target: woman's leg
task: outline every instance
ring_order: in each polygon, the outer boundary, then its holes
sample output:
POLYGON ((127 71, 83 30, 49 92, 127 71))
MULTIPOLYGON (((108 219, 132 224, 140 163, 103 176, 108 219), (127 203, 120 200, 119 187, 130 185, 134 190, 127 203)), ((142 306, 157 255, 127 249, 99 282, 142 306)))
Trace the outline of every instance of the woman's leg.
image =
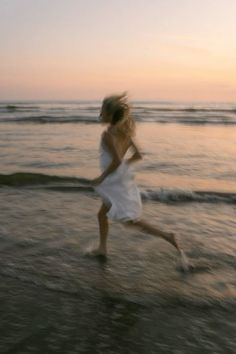
POLYGON ((142 232, 144 232, 150 234, 154 236, 163 238, 164 239, 171 244, 180 252, 181 250, 176 240, 174 233, 170 233, 162 231, 151 225, 145 221, 143 220, 140 220, 136 221, 131 221, 125 224, 128 226, 134 227, 138 229, 142 232))
POLYGON ((162 231, 142 220, 137 220, 139 221, 132 221, 125 224, 128 226, 135 227, 141 231, 141 232, 145 232, 150 234, 154 236, 160 237, 164 239, 174 246, 178 251, 180 256, 180 260, 182 265, 183 270, 187 272, 191 267, 191 265, 188 260, 184 252, 179 246, 176 240, 174 233, 170 233, 162 231))
POLYGON ((105 256, 107 252, 107 239, 109 227, 107 215, 106 215, 110 208, 103 203, 97 215, 98 215, 99 229, 99 244, 98 248, 93 251, 93 254, 96 255, 103 255, 105 256))

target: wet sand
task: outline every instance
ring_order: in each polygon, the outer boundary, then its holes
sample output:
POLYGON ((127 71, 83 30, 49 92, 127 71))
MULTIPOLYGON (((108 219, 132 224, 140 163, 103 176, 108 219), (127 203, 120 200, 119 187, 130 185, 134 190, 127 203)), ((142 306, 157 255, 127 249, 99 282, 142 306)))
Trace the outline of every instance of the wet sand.
MULTIPOLYGON (((156 203, 148 203, 144 205, 144 216, 168 230, 175 230, 181 237, 180 241, 187 254, 195 264, 195 269, 187 275, 182 272, 174 249, 163 241, 125 229, 119 224, 112 224, 109 242, 109 256, 106 261, 88 256, 86 252, 96 244, 98 231, 95 217, 100 201, 90 195, 10 188, 1 190, 1 197, 4 207, 0 219, 1 223, 0 298, 1 307, 0 338, 0 353, 7 353, 135 353, 234 353, 236 349, 235 330, 235 258, 230 235, 221 238, 221 229, 218 234, 213 232, 213 222, 227 232, 226 226, 217 221, 218 209, 214 211, 211 205, 194 205, 188 204, 178 207, 156 203), (206 229, 211 220, 211 229, 206 229)), ((234 210, 235 206, 225 206, 224 211, 220 205, 214 206, 227 215, 234 210)))
POLYGON ((0 347, 1 353, 144 353, 233 353, 235 348, 235 306, 227 310, 222 306, 199 306, 178 301, 169 301, 158 306, 144 305, 121 294, 117 295, 110 293, 107 289, 99 290, 93 289, 93 294, 89 291, 78 291, 77 295, 46 289, 17 279, 1 277, 1 338, 0 347))

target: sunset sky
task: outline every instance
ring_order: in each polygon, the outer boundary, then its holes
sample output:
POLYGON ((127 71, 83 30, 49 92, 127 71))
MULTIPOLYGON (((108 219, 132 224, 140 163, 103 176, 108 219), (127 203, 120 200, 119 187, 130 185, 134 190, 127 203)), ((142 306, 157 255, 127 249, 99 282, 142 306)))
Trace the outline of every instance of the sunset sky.
POLYGON ((230 0, 20 0, 0 0, 0 100, 15 99, 101 99, 105 94, 127 90, 134 99, 187 101, 191 100, 218 101, 235 101, 236 92, 236 0, 230 0))

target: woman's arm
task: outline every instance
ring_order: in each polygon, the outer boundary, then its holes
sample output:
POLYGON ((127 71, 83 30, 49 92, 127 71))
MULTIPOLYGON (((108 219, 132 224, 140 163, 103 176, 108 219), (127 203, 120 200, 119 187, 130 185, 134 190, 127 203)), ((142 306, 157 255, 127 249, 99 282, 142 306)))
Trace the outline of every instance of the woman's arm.
POLYGON ((103 143, 105 144, 109 151, 112 157, 112 161, 99 177, 93 180, 93 185, 96 185, 101 183, 108 175, 112 173, 118 168, 121 163, 122 160, 117 149, 115 145, 114 140, 111 134, 107 132, 106 131, 103 135, 102 142, 103 143))
POLYGON ((139 160, 142 159, 142 155, 139 149, 132 139, 131 140, 131 146, 133 150, 134 153, 133 154, 128 160, 127 158, 127 163, 130 164, 139 160))

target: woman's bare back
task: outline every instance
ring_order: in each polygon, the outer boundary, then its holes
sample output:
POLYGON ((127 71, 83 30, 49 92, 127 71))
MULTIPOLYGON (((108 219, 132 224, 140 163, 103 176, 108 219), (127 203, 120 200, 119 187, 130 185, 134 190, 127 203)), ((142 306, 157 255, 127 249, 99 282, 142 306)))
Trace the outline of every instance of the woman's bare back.
POLYGON ((117 134, 114 130, 110 129, 106 131, 108 132, 107 133, 111 135, 115 146, 119 155, 120 159, 123 160, 123 159, 130 148, 134 145, 132 140, 131 138, 126 136, 122 136, 121 134, 117 134))

